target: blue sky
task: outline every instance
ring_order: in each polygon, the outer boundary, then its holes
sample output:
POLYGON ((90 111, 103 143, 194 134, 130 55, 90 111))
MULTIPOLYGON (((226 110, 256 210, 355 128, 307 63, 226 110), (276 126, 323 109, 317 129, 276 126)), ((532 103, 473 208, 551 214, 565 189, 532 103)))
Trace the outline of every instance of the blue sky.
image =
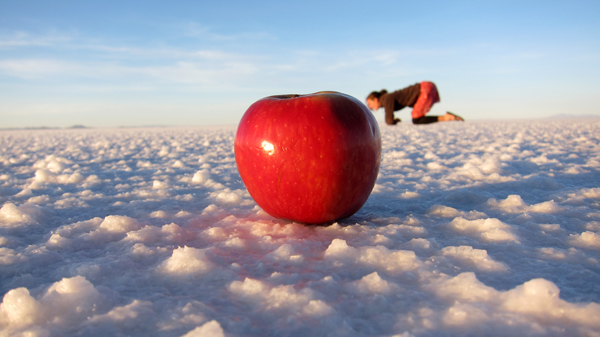
MULTIPOLYGON (((199 125, 236 124, 250 104, 264 96, 292 93, 302 94, 335 89, 363 100, 369 92, 385 88, 391 91, 425 80, 436 82, 442 101, 433 107, 431 114, 453 111, 468 119, 508 119, 541 118, 561 114, 600 116, 600 1, 311 1, 291 2, 281 1, 28 1, 3 0, 0 4, 0 128, 49 126, 66 127, 77 124, 96 127, 157 125, 199 125)), ((406 121, 410 120, 410 108, 396 114, 406 121)), ((381 110, 375 113, 379 121, 384 118, 381 110)))

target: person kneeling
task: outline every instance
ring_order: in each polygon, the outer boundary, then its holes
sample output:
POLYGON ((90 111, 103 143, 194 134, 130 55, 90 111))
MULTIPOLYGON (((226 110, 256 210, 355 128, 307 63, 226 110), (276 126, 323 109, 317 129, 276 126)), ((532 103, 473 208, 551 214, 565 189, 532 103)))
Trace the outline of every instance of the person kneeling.
POLYGON ((412 113, 412 118, 413 124, 426 124, 438 122, 453 121, 464 121, 463 118, 453 113, 449 112, 441 116, 425 116, 430 110, 433 104, 440 102, 439 94, 436 86, 433 82, 424 81, 396 91, 389 93, 385 90, 371 92, 366 99, 368 108, 375 111, 383 107, 385 110, 385 122, 390 125, 394 125, 402 120, 394 116, 394 112, 402 109, 407 106, 413 108, 412 113))

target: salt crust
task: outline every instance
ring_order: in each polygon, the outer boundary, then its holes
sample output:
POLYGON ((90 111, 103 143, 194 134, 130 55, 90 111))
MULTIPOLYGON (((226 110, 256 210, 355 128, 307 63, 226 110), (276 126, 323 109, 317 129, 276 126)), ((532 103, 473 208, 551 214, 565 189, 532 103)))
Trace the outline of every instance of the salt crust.
POLYGON ((217 336, 336 335, 342 336, 495 335, 597 335, 600 319, 597 291, 600 242, 600 214, 597 210, 600 187, 594 186, 600 166, 599 123, 533 123, 529 124, 449 124, 426 127, 381 128, 384 145, 381 170, 372 196, 357 216, 326 227, 314 227, 273 219, 255 205, 238 178, 232 148, 234 128, 2 132, 0 159, 0 276, 4 294, 0 307, 0 336, 111 335, 217 336))

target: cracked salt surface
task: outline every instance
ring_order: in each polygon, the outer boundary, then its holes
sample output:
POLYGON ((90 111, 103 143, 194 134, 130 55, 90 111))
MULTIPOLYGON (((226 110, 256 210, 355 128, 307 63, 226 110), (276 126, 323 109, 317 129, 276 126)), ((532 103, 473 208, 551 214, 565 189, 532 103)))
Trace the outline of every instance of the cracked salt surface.
POLYGON ((600 119, 447 123, 437 125, 382 127, 383 149, 381 171, 371 197, 357 214, 328 227, 310 226, 274 219, 257 207, 244 188, 236 169, 233 151, 234 127, 0 131, 0 324, 0 336, 98 336, 115 335, 150 336, 377 336, 550 335, 597 336, 600 326, 600 119))

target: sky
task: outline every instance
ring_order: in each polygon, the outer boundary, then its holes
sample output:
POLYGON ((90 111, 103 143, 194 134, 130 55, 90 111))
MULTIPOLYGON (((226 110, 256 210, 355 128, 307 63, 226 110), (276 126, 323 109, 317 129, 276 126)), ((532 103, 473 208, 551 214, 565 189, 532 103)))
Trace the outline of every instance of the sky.
MULTIPOLYGON (((600 116, 600 82, 600 1, 391 1, 253 1, 27 1, 3 0, 0 4, 0 128, 89 126, 104 127, 170 125, 236 125, 251 103, 267 96, 281 94, 306 94, 326 90, 342 91, 363 101, 370 91, 384 89, 393 91, 424 80, 436 82, 442 100, 432 108, 430 115, 451 111, 469 120, 546 118, 559 115, 600 116)), ((396 114, 406 121, 410 120, 410 108, 396 114)), ((374 113, 379 121, 383 120, 383 110, 374 113)))

